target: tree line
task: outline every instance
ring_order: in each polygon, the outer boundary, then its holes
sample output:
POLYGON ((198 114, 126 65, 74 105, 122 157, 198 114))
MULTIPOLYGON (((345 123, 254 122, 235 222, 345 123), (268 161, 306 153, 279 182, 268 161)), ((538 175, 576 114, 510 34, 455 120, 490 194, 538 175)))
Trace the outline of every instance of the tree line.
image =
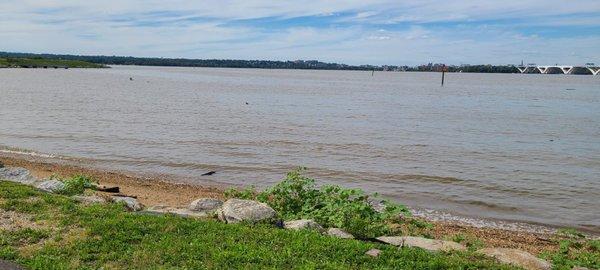
MULTIPOLYGON (((65 60, 71 60, 82 61, 105 65, 129 65, 152 66, 207 67, 230 68, 250 68, 273 69, 306 69, 329 70, 346 70, 389 71, 441 71, 443 65, 430 63, 426 65, 414 66, 405 66, 385 65, 381 66, 367 65, 351 65, 335 63, 328 63, 315 60, 280 61, 262 60, 241 60, 219 59, 196 59, 174 58, 150 58, 119 56, 104 56, 100 55, 96 56, 60 54, 43 54, 0 52, 0 57, 25 58, 65 60)), ((455 66, 451 65, 446 67, 447 72, 468 72, 491 73, 518 73, 517 67, 510 65, 467 65, 455 66)))

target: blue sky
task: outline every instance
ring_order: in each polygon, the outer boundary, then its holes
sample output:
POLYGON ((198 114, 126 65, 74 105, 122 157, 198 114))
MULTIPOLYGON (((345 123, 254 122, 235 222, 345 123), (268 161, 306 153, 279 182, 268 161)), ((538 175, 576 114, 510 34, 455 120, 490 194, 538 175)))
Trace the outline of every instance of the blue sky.
POLYGON ((394 0, 294 1, 222 0, 217 1, 93 0, 80 1, 22 0, 1 0, 0 5, 0 51, 100 55, 121 55, 147 57, 163 57, 284 60, 308 59, 353 64, 374 64, 411 65, 432 62, 455 64, 469 63, 516 64, 523 60, 529 63, 548 64, 580 64, 588 62, 600 63, 600 0, 524 0, 434 1, 430 0, 410 1, 394 0))

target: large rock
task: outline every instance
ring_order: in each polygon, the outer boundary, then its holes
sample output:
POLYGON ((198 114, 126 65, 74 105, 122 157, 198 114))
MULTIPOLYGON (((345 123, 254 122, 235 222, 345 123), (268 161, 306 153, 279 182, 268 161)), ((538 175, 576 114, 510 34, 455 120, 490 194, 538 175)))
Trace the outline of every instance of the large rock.
POLYGON ((313 220, 307 219, 301 219, 303 220, 299 220, 285 221, 283 225, 284 229, 299 230, 306 229, 311 230, 315 230, 320 232, 324 232, 324 228, 319 224, 313 220))
POLYGON ((212 198, 201 198, 196 200, 191 203, 190 204, 188 208, 191 211, 212 211, 216 210, 223 205, 223 202, 220 200, 212 198))
POLYGON ((142 214, 163 215, 167 214, 171 214, 183 217, 190 218, 204 218, 209 216, 207 212, 193 211, 183 208, 176 208, 160 205, 152 206, 145 210, 140 212, 142 214))
POLYGON ((103 199, 105 198, 94 195, 87 196, 81 195, 75 195, 71 197, 71 198, 78 202, 85 204, 91 204, 98 203, 103 204, 101 203, 106 203, 106 199, 103 199))
POLYGON ((0 180, 6 180, 23 184, 30 185, 34 184, 37 180, 36 178, 31 175, 30 171, 24 168, 16 167, 0 167, 0 180))
POLYGON ((47 180, 37 185, 37 188, 43 191, 44 191, 52 193, 58 193, 65 189, 65 185, 63 182, 56 180, 47 180))
POLYGON ((112 201, 116 203, 124 203, 126 207, 130 210, 135 211, 139 211, 143 209, 143 205, 137 201, 137 199, 130 197, 113 196, 112 198, 111 196, 112 201))
POLYGON ((382 236, 382 237, 375 238, 379 241, 396 246, 405 247, 416 247, 431 251, 443 251, 462 250, 466 250, 466 247, 456 242, 430 239, 420 237, 406 236, 382 236))
POLYGON ((326 233, 327 235, 344 239, 354 239, 354 237, 352 234, 348 233, 343 230, 339 228, 329 228, 326 233))
POLYGON ((486 248, 476 251, 479 253, 492 257, 496 258, 499 262, 510 264, 529 270, 549 270, 552 268, 551 264, 546 261, 536 257, 530 253, 520 250, 516 249, 504 248, 486 248))
POLYGON ((277 214, 272 208, 265 204, 260 202, 249 200, 235 199, 231 199, 226 201, 218 212, 219 219, 228 223, 236 223, 244 221, 255 223, 253 222, 266 221, 271 220, 275 218, 277 214))

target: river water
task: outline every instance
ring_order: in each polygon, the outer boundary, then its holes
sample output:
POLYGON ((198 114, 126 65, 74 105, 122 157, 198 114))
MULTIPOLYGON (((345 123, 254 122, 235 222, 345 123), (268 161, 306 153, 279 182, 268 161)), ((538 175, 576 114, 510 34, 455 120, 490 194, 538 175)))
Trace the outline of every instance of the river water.
POLYGON ((326 71, 193 68, 116 66, 110 69, 0 69, 0 147, 1 151, 33 151, 64 160, 84 160, 99 167, 148 174, 168 175, 176 181, 208 185, 254 185, 262 188, 281 180, 286 172, 298 166, 309 167, 308 174, 322 183, 332 183, 374 192, 414 207, 438 210, 457 215, 573 227, 600 232, 600 76, 584 76, 525 74, 446 74, 446 85, 440 87, 440 73, 419 73, 326 71), (211 176, 199 176, 211 169, 218 172, 211 176))

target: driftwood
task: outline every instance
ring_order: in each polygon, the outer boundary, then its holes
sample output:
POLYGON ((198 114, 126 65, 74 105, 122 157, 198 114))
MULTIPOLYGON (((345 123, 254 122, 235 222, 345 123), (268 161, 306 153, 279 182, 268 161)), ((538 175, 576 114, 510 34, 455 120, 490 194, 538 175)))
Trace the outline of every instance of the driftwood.
POLYGON ((120 191, 119 187, 117 186, 110 186, 98 185, 94 187, 95 190, 104 192, 113 193, 119 193, 120 191))
POLYGON ((117 193, 115 194, 111 194, 111 196, 118 197, 130 197, 132 198, 137 199, 137 196, 135 195, 130 195, 121 193, 117 193))

